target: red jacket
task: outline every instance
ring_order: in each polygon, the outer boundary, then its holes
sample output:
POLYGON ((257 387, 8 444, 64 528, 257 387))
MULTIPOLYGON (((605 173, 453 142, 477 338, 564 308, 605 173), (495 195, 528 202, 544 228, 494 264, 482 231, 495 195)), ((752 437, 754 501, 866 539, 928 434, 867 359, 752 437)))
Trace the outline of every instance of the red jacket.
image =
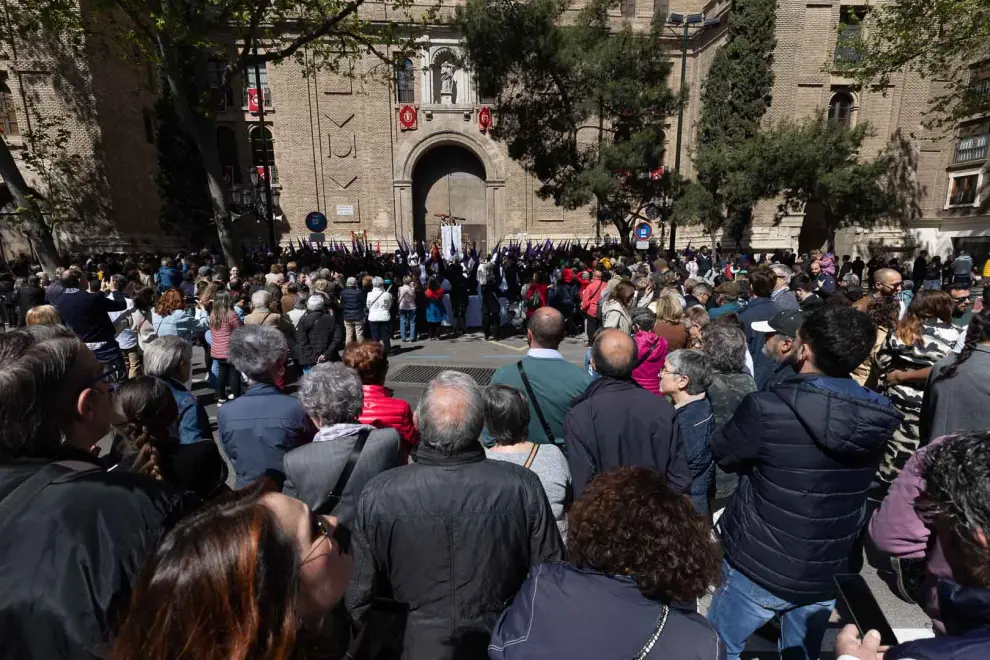
POLYGON ((418 430, 414 427, 411 407, 406 401, 394 397, 392 391, 382 385, 367 385, 363 386, 364 403, 359 421, 365 424, 370 424, 378 428, 395 428, 399 434, 402 445, 401 450, 404 464, 411 448, 419 443, 420 438, 418 430))

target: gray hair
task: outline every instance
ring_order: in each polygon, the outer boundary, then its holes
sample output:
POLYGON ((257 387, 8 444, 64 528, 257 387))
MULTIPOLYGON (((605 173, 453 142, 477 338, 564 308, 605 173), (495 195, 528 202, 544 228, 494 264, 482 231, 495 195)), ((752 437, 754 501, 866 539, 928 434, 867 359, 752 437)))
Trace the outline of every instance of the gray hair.
POLYGON ((706 294, 710 297, 713 295, 713 291, 712 287, 707 284, 703 283, 699 283, 694 286, 690 289, 690 294, 696 297, 699 295, 706 294))
POLYGON ((304 408, 310 416, 319 422, 320 426, 326 427, 341 423, 353 422, 359 417, 363 406, 363 396, 362 383, 356 371, 338 362, 318 364, 300 380, 299 398, 304 408))
POLYGON ((383 288, 384 284, 384 280, 381 276, 376 276, 372 278, 372 284, 373 288, 383 288))
POLYGON ((746 369, 746 354, 748 347, 745 332, 736 324, 721 321, 711 323, 702 330, 703 350, 709 358, 712 369, 720 373, 743 373, 746 369))
POLYGON ((251 299, 251 304, 254 309, 269 309, 272 301, 272 294, 264 289, 261 289, 252 294, 251 299))
POLYGON ((288 344, 284 334, 274 327, 257 325, 244 325, 234 330, 230 336, 228 352, 228 359, 237 371, 242 372, 251 382, 271 382, 271 369, 278 364, 285 361, 288 355, 288 344))
POLYGON ((465 374, 453 371, 444 371, 430 383, 420 401, 417 411, 419 430, 423 444, 450 456, 462 452, 476 444, 484 425, 484 414, 481 389, 475 381, 465 374))
POLYGON ((632 323, 641 330, 648 332, 652 330, 656 323, 656 313, 644 306, 645 307, 637 307, 632 311, 631 318, 632 323))
POLYGON ((530 420, 529 404, 524 394, 519 390, 508 385, 500 384, 490 384, 483 390, 484 410, 484 420, 490 437, 499 445, 511 445, 526 441, 528 437, 528 427, 530 420))
POLYGON ((294 310, 298 310, 305 311, 307 308, 307 302, 310 295, 306 293, 299 293, 296 298, 293 307, 294 310))
POLYGON ((685 390, 687 394, 693 395, 705 392, 712 385, 712 369, 709 359, 701 350, 681 349, 667 355, 665 369, 674 373, 688 377, 689 382, 685 390))
POLYGON ((172 335, 159 338, 147 345, 143 357, 144 371, 146 375, 162 378, 171 378, 179 381, 184 380, 184 375, 178 371, 183 361, 191 365, 192 357, 192 343, 180 337, 172 335))
POLYGON ((782 264, 775 264, 770 267, 770 269, 783 279, 785 284, 789 284, 793 274, 793 271, 788 267, 782 264))
POLYGON ((318 294, 311 294, 306 301, 306 308, 310 311, 314 311, 323 310, 325 307, 325 300, 323 296, 318 294))

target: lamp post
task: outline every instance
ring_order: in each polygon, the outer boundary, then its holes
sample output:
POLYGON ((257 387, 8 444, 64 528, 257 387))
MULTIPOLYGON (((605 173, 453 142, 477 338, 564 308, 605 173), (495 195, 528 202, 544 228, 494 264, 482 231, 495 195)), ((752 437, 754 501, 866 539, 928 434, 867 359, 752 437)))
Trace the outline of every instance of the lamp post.
MULTIPOLYGON (((667 25, 676 27, 683 26, 681 45, 680 80, 680 90, 682 97, 685 92, 685 86, 687 54, 691 27, 701 24, 700 30, 720 24, 721 17, 716 17, 706 20, 703 14, 690 14, 686 16, 679 14, 673 13, 668 16, 667 25)), ((685 101, 683 97, 679 105, 675 149, 675 160, 674 169, 676 175, 680 173, 682 137, 683 133, 684 111, 685 101)), ((675 253, 676 229, 676 221, 670 216, 670 252, 675 253)), ((668 207, 672 212, 673 202, 668 207)))
MULTIPOLYGON (((262 141, 262 164, 265 174, 265 183, 266 217, 269 223, 269 232, 270 248, 274 254, 277 243, 274 216, 274 208, 277 204, 277 194, 273 194, 271 183, 272 175, 271 163, 269 161, 269 148, 270 144, 265 123, 265 105, 268 100, 265 96, 265 89, 261 85, 259 57, 256 43, 253 49, 254 60, 255 83, 257 87, 258 109, 258 127, 262 141)), ((257 188, 258 178, 257 168, 252 168, 251 173, 252 184, 257 188)))
POLYGON ((240 215, 253 212, 259 217, 265 217, 269 224, 269 235, 273 251, 276 244, 274 221, 274 208, 278 207, 280 200, 280 192, 273 187, 269 177, 261 178, 256 167, 248 169, 250 184, 235 185, 231 190, 231 209, 240 215))

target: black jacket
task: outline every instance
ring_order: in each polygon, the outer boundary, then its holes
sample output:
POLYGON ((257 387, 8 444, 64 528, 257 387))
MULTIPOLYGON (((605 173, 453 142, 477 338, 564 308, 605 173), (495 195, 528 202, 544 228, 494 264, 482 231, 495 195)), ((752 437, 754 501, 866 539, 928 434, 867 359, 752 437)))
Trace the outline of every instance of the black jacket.
POLYGON ((76 289, 67 289, 59 296, 55 305, 64 323, 72 329, 84 343, 110 342, 114 340, 116 333, 108 315, 109 312, 122 311, 126 309, 126 301, 120 292, 115 292, 111 299, 102 293, 91 293, 76 289))
MULTIPOLYGON (((663 604, 644 597, 632 579, 624 576, 608 576, 559 562, 537 566, 495 628, 489 648, 489 657, 493 660, 593 660, 633 658, 646 646, 663 612, 663 604)), ((644 658, 660 660, 719 660, 725 657, 724 645, 709 622, 699 614, 669 607, 662 632, 652 650, 644 658)))
POLYGON ((353 533, 356 568, 346 602, 356 618, 361 619, 375 597, 389 595, 411 607, 404 640, 403 660, 487 659, 486 651, 496 620, 513 599, 533 565, 562 559, 563 545, 541 482, 534 472, 507 462, 487 460, 480 444, 459 455, 447 456, 426 445, 420 448, 416 464, 390 470, 369 481, 360 498, 353 533))
POLYGON ((575 499, 579 496, 593 475, 624 466, 638 466, 651 468, 666 475, 670 486, 677 492, 689 493, 692 481, 687 463, 686 454, 674 417, 674 408, 664 399, 631 382, 604 377, 592 382, 582 395, 575 400, 564 422, 564 434, 575 499))
MULTIPOLYGON (((130 595, 130 590, 146 560, 168 528, 198 504, 198 499, 163 483, 121 471, 105 472, 100 468, 90 472, 75 471, 55 480, 9 518, 0 531, 0 648, 0 658, 15 660, 91 660, 108 656, 108 640, 122 620, 130 595)), ((0 502, 45 463, 25 461, 0 466, 0 502)), ((70 457, 74 460, 95 461, 91 456, 70 457)))
POLYGON ((306 312, 300 319, 295 331, 295 338, 300 350, 300 363, 304 366, 312 366, 317 363, 321 355, 325 357, 326 361, 339 361, 339 352, 344 343, 343 326, 336 322, 335 314, 324 310, 312 310, 306 312))
POLYGON ((867 491, 884 454, 885 446, 902 417, 886 398, 863 388, 851 380, 803 374, 786 380, 771 391, 753 393, 743 400, 732 419, 710 441, 715 459, 723 471, 740 473, 740 484, 719 522, 726 560, 741 573, 775 595, 796 604, 808 604, 834 598, 833 576, 848 571, 848 556, 864 522, 867 491))
POLYGON ((938 584, 939 609, 946 626, 946 634, 909 642, 893 647, 884 654, 885 660, 905 660, 909 658, 916 660, 983 660, 990 657, 990 589, 963 586, 950 580, 942 580, 938 584))
POLYGON ((23 326, 26 321, 26 313, 33 307, 45 304, 45 291, 39 286, 34 286, 24 285, 20 290, 18 294, 19 310, 19 324, 23 326))
POLYGON ((364 290, 356 287, 345 287, 340 294, 340 300, 343 313, 343 319, 346 321, 363 321, 365 314, 365 305, 367 294, 364 290))

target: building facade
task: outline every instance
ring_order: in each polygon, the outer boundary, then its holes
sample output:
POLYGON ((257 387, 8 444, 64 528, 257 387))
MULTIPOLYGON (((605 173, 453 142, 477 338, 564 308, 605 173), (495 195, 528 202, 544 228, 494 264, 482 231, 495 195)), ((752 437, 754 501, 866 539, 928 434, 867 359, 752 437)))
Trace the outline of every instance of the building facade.
MULTIPOLYGON (((361 57, 349 63, 350 75, 304 74, 301 65, 293 61, 252 70, 228 89, 212 89, 218 115, 217 139, 228 185, 245 186, 249 172, 267 162, 274 167, 263 177, 280 192, 276 218, 281 241, 311 238, 304 218, 315 210, 328 218, 324 239, 345 241, 358 234, 388 250, 402 240, 431 240, 441 223, 451 218, 463 226, 464 236, 484 249, 505 238, 564 239, 616 236, 612 225, 598 228, 589 209, 565 210, 535 195, 538 184, 489 134, 491 105, 477 94, 470 71, 460 64, 458 35, 439 25, 420 34, 421 51, 400 58, 395 75, 382 75, 380 61, 361 57)), ((907 254, 920 247, 940 254, 964 244, 980 254, 990 250, 990 224, 985 195, 989 124, 977 120, 944 134, 922 127, 934 84, 907 73, 896 76, 885 90, 860 90, 851 79, 828 71, 834 58, 852 60, 855 54, 842 41, 854 32, 862 4, 845 0, 779 0, 773 100, 765 121, 769 123, 826 112, 833 121, 855 124, 868 121, 875 130, 862 149, 868 157, 896 143, 902 148, 907 176, 920 187, 917 217, 893 221, 889 226, 839 231, 837 252, 862 255, 877 250, 907 254)), ((153 145, 148 142, 147 113, 154 101, 153 81, 134 66, 95 55, 84 63, 97 121, 79 120, 79 149, 97 154, 110 194, 111 236, 119 243, 170 241, 157 224, 153 145)), ((689 91, 681 148, 683 172, 691 175, 701 85, 726 31, 727 3, 696 0, 622 0, 613 11, 614 19, 645 29, 655 16, 702 14, 706 20, 689 26, 684 81, 689 91)), ((8 141, 17 146, 12 121, 23 131, 29 96, 54 96, 61 70, 55 61, 41 78, 29 70, 38 61, 0 53, 0 114, 8 141)), ((760 203, 744 242, 754 252, 783 248, 806 250, 822 246, 827 236, 813 209, 776 219, 776 204, 760 203)), ((670 25, 671 87, 680 86, 681 26, 670 25)), ((679 227, 678 246, 707 244, 710 239, 697 227, 679 227)), ((664 167, 673 169, 677 116, 670 117, 664 167)), ((210 64, 210 78, 219 80, 223 62, 210 64)), ((259 233, 256 225, 244 224, 244 233, 259 233)))

